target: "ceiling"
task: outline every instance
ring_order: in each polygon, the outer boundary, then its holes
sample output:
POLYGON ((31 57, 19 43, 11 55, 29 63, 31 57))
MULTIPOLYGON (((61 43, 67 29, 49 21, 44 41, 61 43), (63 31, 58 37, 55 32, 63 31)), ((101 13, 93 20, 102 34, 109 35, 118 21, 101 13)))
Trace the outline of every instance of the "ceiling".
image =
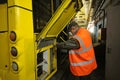
POLYGON ((82 0, 83 6, 80 10, 76 15, 74 19, 79 25, 79 26, 86 27, 88 19, 88 17, 91 5, 92 1, 93 0, 82 0))
POLYGON ((90 19, 91 14, 92 16, 98 8, 102 2, 104 0, 82 0, 83 6, 80 10, 76 15, 74 19, 79 25, 83 27, 87 27, 88 21, 90 21, 91 17, 90 19))

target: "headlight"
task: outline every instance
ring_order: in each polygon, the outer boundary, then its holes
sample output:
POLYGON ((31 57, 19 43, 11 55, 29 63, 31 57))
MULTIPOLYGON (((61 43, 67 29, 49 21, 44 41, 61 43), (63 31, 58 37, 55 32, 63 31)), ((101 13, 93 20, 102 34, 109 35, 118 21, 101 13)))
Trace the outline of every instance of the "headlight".
POLYGON ((13 31, 11 31, 10 35, 10 39, 11 41, 15 41, 16 39, 16 33, 13 31))
POLYGON ((17 63, 16 62, 12 62, 12 68, 14 71, 18 71, 18 67, 19 68, 17 63))
POLYGON ((16 47, 11 47, 11 55, 15 57, 18 55, 18 51, 17 51, 16 47))

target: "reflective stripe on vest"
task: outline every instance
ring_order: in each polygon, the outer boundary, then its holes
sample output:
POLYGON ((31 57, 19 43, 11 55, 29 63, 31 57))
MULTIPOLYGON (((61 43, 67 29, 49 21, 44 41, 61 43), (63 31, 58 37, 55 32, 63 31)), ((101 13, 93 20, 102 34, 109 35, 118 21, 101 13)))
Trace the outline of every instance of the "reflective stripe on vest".
POLYGON ((95 58, 94 56, 91 60, 82 62, 76 63, 70 63, 72 67, 73 66, 81 66, 92 63, 95 59, 95 58))
MULTIPOLYGON (((92 43, 87 49, 85 46, 82 40, 79 36, 75 35, 74 38, 77 38, 75 39, 79 40, 80 44, 81 45, 83 49, 78 52, 74 52, 78 54, 79 54, 89 51, 91 48, 92 50, 93 45, 92 47, 92 43)), ((74 54, 72 51, 72 50, 68 53, 70 54, 74 54)))

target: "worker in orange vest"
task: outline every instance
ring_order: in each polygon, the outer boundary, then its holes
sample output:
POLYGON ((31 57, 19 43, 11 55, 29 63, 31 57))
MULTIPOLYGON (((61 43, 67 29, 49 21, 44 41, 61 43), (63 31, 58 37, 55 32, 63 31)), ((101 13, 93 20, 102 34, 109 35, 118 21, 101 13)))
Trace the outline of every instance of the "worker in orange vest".
POLYGON ((70 32, 72 33, 72 37, 65 42, 57 43, 57 47, 60 48, 68 49, 69 50, 69 54, 70 68, 71 71, 74 76, 79 76, 80 78, 80 80, 91 80, 87 77, 91 77, 88 75, 91 75, 93 71, 97 68, 97 65, 94 51, 92 43, 92 40, 89 32, 84 28, 80 28, 77 23, 73 21, 73 22, 70 23, 69 28, 70 32))

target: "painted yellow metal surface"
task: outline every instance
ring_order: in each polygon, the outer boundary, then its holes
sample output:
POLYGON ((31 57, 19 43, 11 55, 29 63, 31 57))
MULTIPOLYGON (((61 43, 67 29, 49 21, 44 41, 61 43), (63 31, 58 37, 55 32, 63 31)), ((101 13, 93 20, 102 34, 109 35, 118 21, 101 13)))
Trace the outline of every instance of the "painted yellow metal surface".
MULTIPOLYGON (((38 40, 48 37, 57 37, 60 32, 64 29, 69 22, 77 12, 76 11, 76 6, 75 8, 76 2, 74 2, 71 0, 63 0, 61 4, 58 8, 56 12, 54 13, 52 17, 49 21, 46 26, 39 35, 38 37, 37 35, 37 40, 38 40)), ((44 80, 49 80, 55 73, 57 70, 57 61, 56 54, 57 50, 56 52, 56 47, 52 46, 54 45, 49 45, 51 46, 47 46, 42 48, 38 50, 37 49, 37 53, 48 50, 48 56, 49 58, 51 53, 52 54, 49 49, 52 48, 54 49, 54 53, 55 53, 53 56, 53 62, 50 62, 49 60, 48 64, 52 64, 53 64, 54 70, 54 71, 47 75, 49 76, 44 80)), ((51 65, 47 65, 49 66, 51 65)))
POLYGON ((9 56, 11 56, 7 53, 9 53, 8 44, 8 33, 6 32, 4 33, 0 33, 0 69, 1 69, 3 70, 8 69, 9 65, 9 56))
MULTIPOLYGON (((38 50, 36 50, 36 53, 39 54, 44 54, 39 52, 41 52, 48 51, 47 55, 48 54, 47 56, 48 58, 48 62, 47 60, 48 64, 47 62, 48 66, 48 70, 47 77, 46 76, 45 80, 49 80, 57 71, 57 55, 56 54, 57 50, 55 46, 53 45, 56 44, 56 41, 54 41, 54 44, 44 47, 38 50), (51 51, 49 50, 53 49, 53 53, 51 53, 51 51), (51 72, 51 68, 52 66, 53 70, 51 72), (53 54, 52 57, 51 56, 49 55, 53 54), (52 60, 51 62, 51 57, 52 59, 52 60)), ((39 79, 37 80, 42 79, 40 78, 46 75, 47 74, 43 74, 37 78, 39 79)))
POLYGON ((8 30, 7 27, 7 4, 0 4, 0 31, 7 31, 8 30))
POLYGON ((0 80, 6 80, 6 73, 8 72, 10 64, 9 66, 9 55, 10 57, 9 53, 8 40, 8 34, 7 30, 8 32, 7 21, 7 4, 0 4, 0 80))
MULTIPOLYGON (((56 42, 55 38, 54 39, 54 43, 51 45, 46 46, 38 50, 36 50, 37 48, 37 44, 34 42, 36 41, 34 36, 33 27, 33 21, 32 14, 33 16, 32 9, 32 0, 10 0, 6 1, 9 3, 5 4, 0 4, 0 23, 1 21, 0 27, 0 31, 2 31, 0 34, 0 75, 0 80, 37 80, 37 69, 36 71, 37 65, 37 54, 40 52, 44 51, 48 51, 48 74, 46 78, 46 80, 48 80, 54 75, 57 70, 57 54, 56 56, 57 48, 53 45, 57 43, 56 42), (11 47, 13 47, 13 46, 17 48, 18 55, 16 56, 11 55, 11 47), (15 41, 11 41, 10 39, 10 35, 11 31, 14 31, 16 34, 16 39, 15 41), (14 71, 13 68, 12 63, 15 62, 18 64, 18 71, 14 71), (50 70, 51 68, 52 65, 53 70, 50 70), (53 54, 52 56, 51 58, 51 54, 53 54), (52 53, 51 51, 52 48, 52 53), (52 57, 52 61, 51 59, 52 57)), ((63 0, 62 3, 54 14, 50 21, 49 21, 47 25, 42 31, 37 38, 37 40, 42 39, 40 38, 52 37, 57 37, 60 32, 64 29, 74 15, 76 14, 76 10, 75 6, 76 2, 74 2, 71 0, 63 0)))
POLYGON ((32 10, 32 1, 30 0, 8 0, 8 4, 9 2, 8 7, 15 6, 13 7, 19 6, 27 9, 32 10))
POLYGON ((44 47, 38 50, 36 50, 36 53, 42 52, 48 49, 53 47, 53 45, 49 45, 49 46, 44 47))
POLYGON ((75 4, 76 3, 71 0, 63 0, 61 4, 57 10, 54 14, 52 18, 50 20, 46 26, 42 31, 37 38, 37 40, 39 40, 46 37, 57 37, 58 35, 66 26, 76 13, 75 4))
POLYGON ((33 30, 32 11, 28 10, 32 7, 31 1, 32 2, 31 0, 24 0, 26 1, 20 0, 8 0, 8 20, 9 34, 10 36, 10 32, 13 31, 15 32, 17 37, 16 36, 16 41, 11 41, 9 38, 9 48, 10 50, 12 46, 13 46, 17 47, 18 53, 19 55, 15 57, 13 57, 9 52, 10 56, 10 69, 7 74, 6 76, 6 80, 35 80, 35 61, 34 61, 35 59, 33 55, 35 54, 34 51, 34 41, 33 30), (18 65, 18 71, 14 71, 12 68, 12 62, 16 62, 18 65))
POLYGON ((57 71, 57 67, 56 69, 44 80, 49 80, 57 71))
POLYGON ((51 72, 45 80, 49 80, 57 71, 57 53, 56 55, 57 50, 55 46, 53 46, 53 51, 54 53, 53 58, 53 62, 49 62, 52 64, 54 70, 51 72))
POLYGON ((52 49, 53 47, 53 53, 50 53, 50 49, 52 48, 49 49, 48 47, 49 51, 48 55, 49 59, 49 62, 48 60, 49 67, 48 68, 49 72, 47 73, 49 73, 48 78, 47 76, 45 80, 49 80, 57 71, 57 57, 56 52, 58 52, 54 49, 56 49, 53 45, 52 49), (50 69, 51 69, 51 64, 53 68, 52 72, 50 69), (50 57, 50 54, 54 54, 52 55, 53 57, 50 57), (51 61, 50 59, 52 58, 54 60, 51 61))

